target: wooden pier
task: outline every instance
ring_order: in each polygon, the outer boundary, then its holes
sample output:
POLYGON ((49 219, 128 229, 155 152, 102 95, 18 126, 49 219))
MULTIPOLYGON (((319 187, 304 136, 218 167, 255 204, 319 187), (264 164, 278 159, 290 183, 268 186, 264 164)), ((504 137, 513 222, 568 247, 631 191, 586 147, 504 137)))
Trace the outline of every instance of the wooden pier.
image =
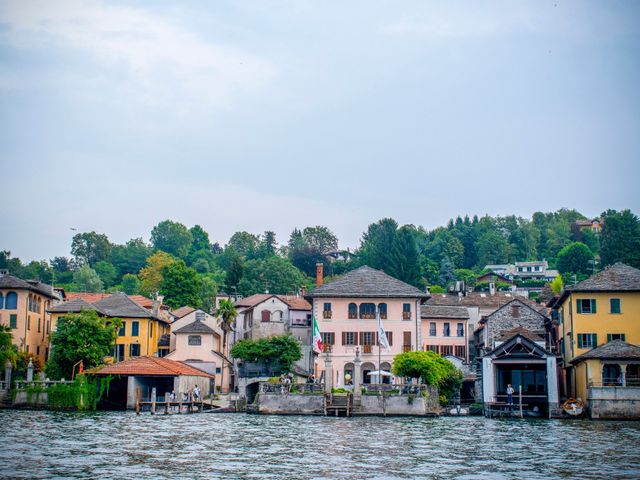
MULTIPOLYGON (((151 393, 151 401, 141 401, 141 393, 138 388, 136 392, 136 413, 139 415, 142 410, 148 409, 152 415, 159 414, 163 414, 167 415, 171 414, 190 413, 201 413, 206 410, 211 411, 214 407, 209 403, 205 403, 203 399, 194 400, 190 394, 188 400, 171 400, 167 393, 164 401, 157 401, 155 387, 151 393)), ((183 398, 183 394, 176 394, 175 397, 181 399, 183 398)))

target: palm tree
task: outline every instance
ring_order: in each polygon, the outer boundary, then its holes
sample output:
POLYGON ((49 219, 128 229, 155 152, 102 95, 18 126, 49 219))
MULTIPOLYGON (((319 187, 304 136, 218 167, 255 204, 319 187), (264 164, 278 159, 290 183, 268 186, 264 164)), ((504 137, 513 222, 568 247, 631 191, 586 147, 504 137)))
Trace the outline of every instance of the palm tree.
POLYGON ((222 344, 223 356, 221 374, 221 389, 224 384, 224 360, 227 355, 227 341, 228 333, 232 331, 234 322, 237 315, 237 310, 232 300, 221 299, 215 314, 218 316, 218 324, 223 332, 223 340, 222 344))

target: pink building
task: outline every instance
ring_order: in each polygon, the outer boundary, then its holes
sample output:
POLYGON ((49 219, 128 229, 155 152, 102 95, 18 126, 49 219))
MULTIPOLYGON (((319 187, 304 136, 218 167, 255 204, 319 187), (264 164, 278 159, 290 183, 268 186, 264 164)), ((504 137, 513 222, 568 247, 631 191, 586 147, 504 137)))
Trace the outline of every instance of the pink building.
MULTIPOLYGON (((361 354, 361 378, 364 383, 370 383, 371 379, 369 373, 378 369, 390 371, 394 356, 403 352, 421 349, 421 330, 420 305, 429 298, 428 294, 380 271, 364 265, 327 284, 318 287, 309 295, 313 300, 313 314, 317 320, 323 339, 324 350, 331 355, 333 374, 333 385, 340 386, 345 384, 345 374, 353 377, 354 359, 358 348, 361 354), (379 363, 378 332, 376 317, 376 310, 379 310, 383 328, 386 333, 390 348, 381 350, 379 363)), ((325 368, 325 352, 315 358, 315 372, 318 378, 325 368)), ((317 277, 321 284, 322 273, 317 277)), ((393 380, 386 376, 386 381, 393 380)))
POLYGON ((463 306, 440 306, 424 305, 421 310, 422 316, 422 344, 423 350, 431 350, 443 356, 456 356, 465 363, 469 361, 468 350, 468 326, 469 314, 467 308, 463 306))

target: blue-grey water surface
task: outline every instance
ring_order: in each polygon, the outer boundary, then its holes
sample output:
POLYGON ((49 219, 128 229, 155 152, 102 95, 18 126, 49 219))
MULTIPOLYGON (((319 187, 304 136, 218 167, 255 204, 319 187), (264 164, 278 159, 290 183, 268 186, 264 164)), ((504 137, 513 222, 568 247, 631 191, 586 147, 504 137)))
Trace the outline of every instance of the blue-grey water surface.
POLYGON ((0 466, 2 478, 169 479, 216 478, 262 479, 270 478, 330 479, 364 479, 451 478, 474 479, 605 478, 640 478, 640 422, 604 422, 548 420, 489 420, 482 417, 452 418, 333 418, 302 416, 265 416, 238 414, 142 415, 121 412, 72 413, 0 410, 0 466))

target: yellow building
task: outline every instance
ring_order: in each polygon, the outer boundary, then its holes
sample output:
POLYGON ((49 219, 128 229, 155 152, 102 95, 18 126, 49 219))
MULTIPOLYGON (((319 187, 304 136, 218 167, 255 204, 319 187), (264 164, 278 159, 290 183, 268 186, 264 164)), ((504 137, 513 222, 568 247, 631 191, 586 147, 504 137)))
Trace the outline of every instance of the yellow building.
POLYGON ((61 296, 52 286, 33 280, 26 281, 3 272, 0 276, 0 324, 9 327, 11 331, 13 344, 21 351, 33 354, 39 358, 43 364, 48 359, 49 351, 49 334, 53 327, 50 316, 47 311, 52 306, 61 301, 61 296))
POLYGON ((568 396, 577 397, 588 401, 594 394, 593 388, 610 387, 628 387, 640 380, 638 370, 640 359, 636 356, 640 342, 640 270, 619 263, 609 267, 586 280, 566 289, 555 304, 554 308, 558 311, 559 326, 560 350, 564 361, 566 388, 568 396))
POLYGON ((170 324, 152 311, 147 310, 123 293, 117 293, 90 304, 82 298, 77 298, 59 305, 49 310, 54 322, 66 314, 80 312, 84 310, 95 310, 102 316, 121 319, 123 323, 117 334, 113 355, 116 362, 139 356, 163 356, 163 350, 169 348, 160 345, 162 336, 170 334, 170 324))

